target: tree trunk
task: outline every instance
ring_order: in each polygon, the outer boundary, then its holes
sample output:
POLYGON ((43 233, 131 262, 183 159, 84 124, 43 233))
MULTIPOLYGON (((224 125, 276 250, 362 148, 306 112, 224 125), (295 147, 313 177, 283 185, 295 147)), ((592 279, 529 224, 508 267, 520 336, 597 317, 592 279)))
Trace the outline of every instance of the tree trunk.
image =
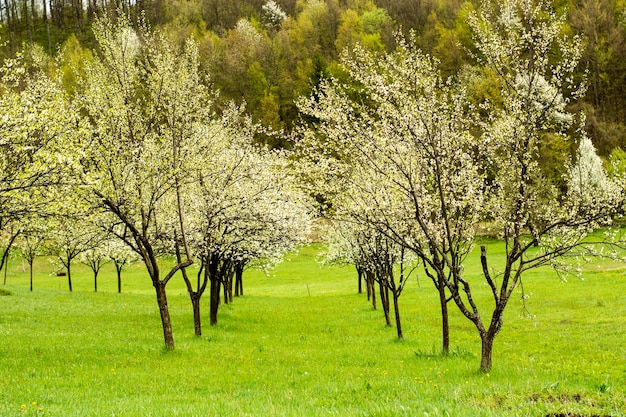
POLYGON ((31 26, 31 18, 30 13, 28 9, 28 2, 24 0, 23 7, 24 21, 27 29, 28 39, 29 39, 29 43, 32 44, 33 40, 33 36, 31 26))
POLYGON ((97 284, 97 280, 98 272, 94 271, 94 292, 97 292, 98 288, 97 284))
POLYGON ((48 17, 47 8, 47 4, 48 0, 43 0, 43 19, 45 23, 47 36, 48 49, 48 53, 51 57, 52 55, 52 47, 50 29, 50 22, 48 17))
POLYGON ((227 292, 227 282, 224 282, 222 286, 223 296, 224 303, 226 306, 229 302, 229 298, 227 292))
POLYGON ((376 300, 376 295, 374 282, 374 275, 371 271, 366 271, 366 278, 370 292, 371 297, 372 305, 374 309, 377 309, 376 300))
POLYGON ((115 264, 117 275, 117 281, 118 293, 121 293, 122 288, 121 275, 122 269, 122 265, 115 264))
POLYGON ((32 293, 33 289, 33 262, 29 262, 29 266, 30 272, 29 270, 30 278, 30 290, 32 293))
POLYGON ((403 339, 403 335, 400 315, 399 304, 398 305, 399 296, 398 292, 394 289, 395 290, 392 290, 393 295, 394 307, 396 325, 397 331, 398 339, 403 339))
POLYGON ((8 0, 3 1, 5 5, 6 25, 9 37, 9 41, 10 49, 11 53, 14 53, 15 48, 14 47, 14 43, 15 43, 13 30, 14 24, 13 20, 14 16, 12 16, 12 4, 10 4, 8 0))
POLYGON ((492 355, 493 343, 495 336, 490 335, 490 332, 485 332, 487 333, 481 334, 482 350, 481 355, 481 361, 480 370, 483 372, 490 372, 492 365, 492 355))
POLYGON ((392 326, 390 318, 390 311, 389 300, 388 287, 383 279, 379 279, 379 290, 381 302, 387 326, 390 327, 392 326))
POLYGON ((362 282, 363 272, 361 268, 357 267, 356 266, 358 278, 358 293, 361 294, 362 292, 362 282))
POLYGON ((233 300, 233 295, 232 288, 233 284, 234 270, 232 269, 226 273, 225 280, 223 283, 224 303, 224 304, 228 304, 232 302, 233 300))
POLYGON ((219 305, 220 295, 220 283, 218 279, 214 277, 211 278, 210 299, 210 325, 213 326, 217 324, 217 314, 219 305))
POLYGON ((438 288, 440 302, 442 323, 442 352, 445 356, 449 354, 449 319, 448 315, 447 302, 445 292, 445 284, 441 278, 439 278, 437 286, 438 288))
POLYGON ((192 304, 193 308, 194 322, 194 327, 195 335, 199 337, 202 335, 201 319, 200 308, 200 303, 201 297, 196 294, 190 294, 192 304))
POLYGON ((236 297, 245 295, 244 294, 243 287, 243 274, 244 268, 243 266, 238 264, 235 268, 235 295, 236 297))
POLYGON ((13 233, 3 253, 2 257, 0 261, 0 270, 4 268, 4 285, 6 285, 6 280, 8 265, 8 261, 10 253, 10 251, 14 242, 20 233, 19 230, 17 233, 13 233))
POLYGON ((72 286, 71 273, 71 269, 69 261, 67 267, 67 271, 68 281, 69 291, 72 292, 72 286))
POLYGON ((164 340, 166 348, 170 350, 174 350, 174 342, 172 326, 169 311, 165 287, 159 280, 153 278, 153 282, 155 287, 157 299, 162 325, 164 336, 164 340))

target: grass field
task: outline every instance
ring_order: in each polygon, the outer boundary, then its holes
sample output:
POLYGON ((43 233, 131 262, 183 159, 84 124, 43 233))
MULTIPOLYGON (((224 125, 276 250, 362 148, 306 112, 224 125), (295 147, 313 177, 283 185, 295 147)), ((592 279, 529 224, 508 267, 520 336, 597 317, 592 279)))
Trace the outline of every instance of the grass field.
MULTIPOLYGON (((406 340, 397 342, 394 329, 385 327, 382 312, 373 310, 363 294, 356 294, 356 273, 349 267, 322 267, 316 262, 317 246, 306 248, 266 276, 253 270, 244 275, 246 295, 220 308, 218 326, 208 327, 208 296, 203 303, 204 336, 194 337, 191 305, 180 278, 168 285, 176 348, 172 353, 164 350, 156 300, 149 280, 139 264, 125 270, 123 294, 117 294, 114 270, 109 265, 100 275, 98 293, 94 293, 89 270, 78 266, 74 269, 74 293, 68 293, 65 277, 50 276, 51 266, 43 259, 36 264, 34 292, 28 291, 28 275, 17 258, 11 261, 6 286, 0 285, 0 416, 434 416, 626 416, 626 266, 599 263, 584 273, 584 280, 561 281, 549 270, 537 271, 525 277, 525 290, 532 295, 527 304, 535 319, 525 318, 519 296, 510 302, 503 330, 494 343, 494 370, 488 374, 478 373, 480 345, 473 326, 452 307, 451 342, 453 354, 443 358, 439 353, 440 337, 436 292, 422 274, 408 285, 400 300, 406 340)), ((474 255, 467 269, 468 276, 478 273, 479 257, 474 255)), ((498 253, 498 244, 490 241, 489 254, 498 253)))

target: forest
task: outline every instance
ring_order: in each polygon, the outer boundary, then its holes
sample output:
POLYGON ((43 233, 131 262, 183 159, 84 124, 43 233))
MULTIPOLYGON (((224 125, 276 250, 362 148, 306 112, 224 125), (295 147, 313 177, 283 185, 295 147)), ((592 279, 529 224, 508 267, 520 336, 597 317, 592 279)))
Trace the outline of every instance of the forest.
MULTIPOLYGON (((455 75, 475 62, 467 16, 480 5, 480 1, 436 0, 248 0, 0 0, 0 38, 3 42, 0 57, 11 57, 24 48, 40 47, 51 56, 59 55, 50 65, 50 72, 62 72, 67 91, 75 90, 77 82, 71 69, 95 47, 92 24, 98 15, 128 12, 136 22, 144 18, 151 27, 161 29, 182 48, 186 38, 193 37, 199 45, 200 65, 220 94, 214 105, 219 109, 231 100, 245 104, 254 120, 275 131, 291 132, 301 115, 294 102, 297 97, 310 94, 322 78, 332 76, 341 78, 343 74, 338 62, 342 51, 358 43, 375 53, 393 50, 395 43, 394 33, 415 31, 419 49, 438 58, 443 76, 455 75)), ((585 110, 586 129, 600 155, 606 158, 617 148, 625 147, 626 141, 626 7, 624 0, 556 0, 552 3, 557 13, 567 13, 567 23, 562 31, 583 36, 584 52, 575 76, 587 78, 587 92, 584 99, 571 105, 573 111, 585 110)), ((483 81, 474 83, 472 94, 477 102, 496 93, 490 87, 489 75, 484 75, 483 81)), ((543 151, 548 166, 551 154, 572 153, 576 146, 553 141, 543 151)), ((291 147, 285 135, 259 135, 257 139, 279 147, 291 147)))

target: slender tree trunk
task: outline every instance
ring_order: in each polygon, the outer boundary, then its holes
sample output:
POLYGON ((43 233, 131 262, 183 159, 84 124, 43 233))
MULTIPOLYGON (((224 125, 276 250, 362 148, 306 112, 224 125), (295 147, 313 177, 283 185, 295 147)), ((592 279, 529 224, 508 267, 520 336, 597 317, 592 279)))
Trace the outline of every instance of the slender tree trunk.
POLYGON ((230 298, 228 292, 230 278, 229 278, 227 274, 225 281, 224 281, 222 286, 223 288, 223 295, 224 303, 225 305, 229 304, 230 298))
POLYGON ((30 272, 29 270, 30 280, 30 290, 32 293, 33 289, 33 261, 29 262, 29 266, 30 272))
POLYGON ((490 372, 492 365, 492 357, 493 343, 495 336, 492 336, 490 332, 486 332, 483 334, 481 334, 481 341, 482 345, 480 370, 483 372, 490 372))
POLYGON ((48 52, 51 57, 52 54, 52 44, 51 37, 50 24, 50 20, 46 15, 46 6, 47 0, 43 0, 44 8, 44 18, 46 26, 47 37, 48 45, 48 52))
POLYGON ((194 327, 195 335, 199 337, 202 335, 201 318, 201 313, 200 309, 201 303, 200 304, 201 297, 197 294, 190 295, 193 308, 194 322, 194 327))
POLYGON ((14 37, 15 35, 13 31, 15 26, 14 19, 15 15, 12 15, 12 4, 7 0, 4 1, 5 6, 6 25, 9 36, 9 42, 11 54, 15 52, 15 42, 14 37))
POLYGON ((403 335, 401 321, 399 305, 398 303, 399 299, 399 295, 395 289, 392 289, 392 290, 394 305, 395 318, 397 331, 398 339, 403 339, 403 335))
POLYGON ((392 327, 390 316, 389 296, 388 289, 385 280, 379 277, 379 293, 387 327, 392 327))
POLYGON ((157 299, 162 325, 164 336, 164 340, 166 348, 170 350, 174 350, 174 342, 172 326, 169 311, 168 303, 166 293, 165 285, 157 278, 153 278, 153 282, 155 287, 157 299))
POLYGON ((31 44, 33 43, 33 35, 31 26, 31 22, 33 18, 30 14, 27 1, 24 1, 24 5, 23 9, 24 15, 24 21, 27 28, 27 32, 30 45, 31 44))
POLYGON ((217 324, 217 314, 219 305, 220 295, 220 281, 215 277, 211 277, 210 300, 210 325, 213 326, 217 324))
POLYGON ((447 301, 445 291, 445 285, 442 279, 438 277, 438 282, 437 286, 439 294, 440 305, 441 309, 442 325, 442 352, 445 356, 449 354, 449 319, 448 314, 447 301))
POLYGON ((98 288, 97 281, 98 272, 94 271, 94 292, 97 292, 98 288))
POLYGON ((367 272, 367 277, 369 284, 371 293, 371 297, 372 305, 374 309, 377 309, 376 300, 376 292, 374 283, 375 283, 373 276, 373 273, 369 272, 367 272))
POLYGON ((234 272, 235 274, 234 269, 230 269, 230 270, 226 272, 226 276, 224 282, 223 281, 224 303, 227 304, 232 303, 233 299, 233 289, 232 291, 233 286, 234 272))
POLYGON ((117 274, 117 281, 118 293, 121 293, 122 289, 121 273, 122 271, 123 265, 118 265, 116 262, 115 266, 117 274))
POLYGON ((17 233, 13 233, 8 243, 6 248, 3 253, 2 257, 0 261, 0 270, 4 268, 4 285, 6 285, 6 280, 8 265, 8 261, 11 249, 13 244, 18 236, 19 236, 20 232, 18 231, 17 233))
POLYGON ((242 296, 244 295, 243 288, 243 276, 244 266, 242 265, 237 264, 235 268, 235 297, 242 296))
POLYGON ((356 267, 358 278, 358 293, 361 294, 362 294, 362 286, 363 270, 359 267, 358 266, 356 267))
POLYGON ((70 268, 71 263, 69 261, 66 267, 67 269, 68 283, 70 293, 71 291, 72 293, 72 288, 71 271, 71 266, 70 268))

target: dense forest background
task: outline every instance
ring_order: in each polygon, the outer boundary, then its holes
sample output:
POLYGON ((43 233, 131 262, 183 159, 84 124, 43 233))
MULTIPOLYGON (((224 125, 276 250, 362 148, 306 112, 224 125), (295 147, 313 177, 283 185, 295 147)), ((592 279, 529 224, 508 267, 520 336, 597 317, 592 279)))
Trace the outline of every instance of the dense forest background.
MULTIPOLYGON (((169 0, 0 0, 0 58, 10 57, 24 49, 38 48, 55 57, 49 64, 50 72, 61 75, 70 94, 77 87, 73 72, 92 53, 93 39, 91 24, 98 15, 105 13, 114 15, 123 11, 137 21, 145 19, 151 27, 160 29, 179 44, 191 36, 199 44, 202 64, 213 85, 221 91, 218 105, 231 100, 246 103, 248 111, 256 121, 275 130, 291 131, 300 116, 293 100, 301 95, 309 95, 322 77, 333 75, 341 80, 342 72, 338 62, 342 51, 358 42, 370 50, 383 52, 394 49, 394 32, 414 30, 422 50, 439 58, 443 75, 457 75, 473 78, 471 94, 478 102, 486 97, 497 101, 489 73, 476 74, 472 69, 474 62, 466 17, 474 9, 480 7, 480 0, 169 0)), ((587 114, 586 128, 601 155, 606 157, 617 148, 626 148, 626 0, 556 0, 552 3, 558 13, 567 13, 566 31, 583 35, 586 48, 578 76, 588 75, 588 90, 585 101, 575 104, 587 114)), ((573 145, 556 141, 543 150, 544 154, 558 154, 571 149, 573 145)), ((260 138, 275 146, 288 146, 282 134, 260 138)))

